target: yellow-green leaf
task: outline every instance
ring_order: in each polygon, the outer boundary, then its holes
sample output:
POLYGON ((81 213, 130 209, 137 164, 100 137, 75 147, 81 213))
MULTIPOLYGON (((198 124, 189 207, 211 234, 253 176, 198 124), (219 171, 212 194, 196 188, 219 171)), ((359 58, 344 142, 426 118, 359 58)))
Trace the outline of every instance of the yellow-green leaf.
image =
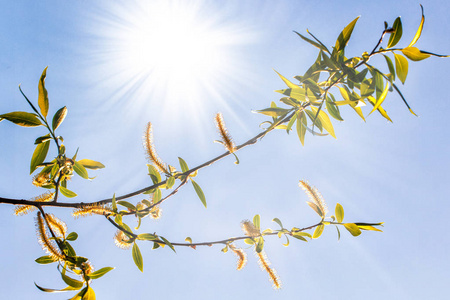
POLYGON ((30 165, 30 174, 34 172, 36 170, 37 166, 41 164, 45 159, 47 155, 49 149, 50 141, 46 141, 37 145, 34 152, 33 153, 30 165))
MULTIPOLYGON (((320 110, 319 113, 318 117, 320 120, 323 127, 328 133, 335 138, 336 138, 333 126, 330 119, 326 113, 322 110, 320 110)), ((318 109, 315 107, 311 106, 311 110, 316 114, 318 109)))
POLYGON ((49 104, 47 91, 45 87, 45 83, 46 73, 48 67, 46 67, 43 71, 39 81, 38 88, 38 93, 39 91, 38 98, 38 103, 41 113, 44 117, 46 117, 48 113, 49 104))
MULTIPOLYGON (((392 123, 393 122, 381 105, 377 108, 377 109, 380 114, 385 118, 392 123)), ((373 105, 375 105, 376 101, 374 97, 370 96, 366 99, 373 105)))
POLYGON ((84 166, 80 163, 76 161, 75 160, 73 168, 76 173, 81 177, 85 179, 89 179, 88 173, 84 166))
POLYGON ((401 55, 394 53, 396 70, 397 76, 404 85, 408 72, 408 62, 406 58, 401 55))
POLYGON ((392 29, 395 30, 391 33, 387 47, 388 48, 394 47, 399 41, 401 39, 402 33, 402 25, 400 17, 397 17, 395 21, 394 22, 392 29))
POLYGON ((56 130, 64 120, 66 116, 68 111, 65 105, 64 107, 58 110, 55 114, 52 121, 52 126, 53 130, 56 130))
POLYGON ((5 119, 17 125, 24 127, 33 127, 42 125, 41 121, 38 118, 35 114, 26 112, 18 111, 14 112, 13 112, 0 115, 0 119, 5 119))
POLYGON ((322 234, 324 229, 324 225, 318 225, 315 230, 312 236, 313 239, 315 239, 319 238, 322 234))
POLYGON ((59 190, 61 193, 62 194, 67 197, 70 198, 76 197, 77 195, 76 193, 62 186, 59 186, 59 190))
POLYGON ((94 290, 89 286, 87 286, 87 288, 86 292, 82 298, 82 300, 94 300, 96 299, 94 290))
POLYGON ((335 47, 335 51, 337 52, 345 48, 349 40, 355 25, 359 17, 358 17, 355 19, 346 26, 340 34, 336 42, 335 47))
POLYGON ((286 78, 275 70, 274 70, 284 82, 288 87, 292 89, 295 88, 299 88, 299 86, 293 83, 286 78))
POLYGON ((380 106, 384 101, 387 95, 389 89, 389 85, 387 82, 386 85, 382 93, 374 106, 372 110, 369 114, 369 115, 379 108, 380 106))
POLYGON ((344 226, 353 236, 359 236, 361 233, 361 231, 357 225, 353 223, 345 223, 344 226))
POLYGON ((423 10, 423 6, 421 5, 422 16, 420 24, 418 29, 413 39, 409 45, 407 46, 409 47, 413 46, 419 39, 421 35, 422 32, 425 19, 423 10))
POLYGON ((338 223, 342 223, 342 222, 344 218, 344 210, 341 204, 337 203, 335 209, 335 211, 336 219, 338 223))
POLYGON ((61 273, 61 276, 64 282, 68 285, 76 289, 81 289, 83 285, 83 282, 80 281, 72 278, 68 276, 63 273, 61 273))
POLYGON ((307 120, 304 112, 300 112, 297 116, 297 124, 296 129, 297 127, 297 133, 302 145, 304 146, 304 141, 306 132, 307 120))
POLYGON ((421 52, 418 48, 414 47, 407 47, 401 50, 404 55, 408 58, 413 61, 419 61, 427 58, 430 57, 430 54, 421 52))
POLYGON ((383 231, 370 225, 357 225, 358 227, 359 228, 363 230, 372 231, 377 231, 381 232, 383 231))
POLYGON ((143 271, 143 259, 139 248, 137 244, 135 243, 133 243, 132 252, 132 256, 135 263, 138 268, 142 273, 143 271))
POLYGON ((254 216, 253 221, 253 225, 254 225, 256 229, 260 230, 260 215, 258 214, 254 216))
POLYGON ((95 170, 98 169, 105 168, 105 167, 102 163, 88 159, 84 159, 77 161, 86 168, 95 170))
POLYGON ((205 196, 201 188, 195 181, 191 179, 192 184, 198 196, 205 207, 206 209, 207 207, 207 205, 205 196))

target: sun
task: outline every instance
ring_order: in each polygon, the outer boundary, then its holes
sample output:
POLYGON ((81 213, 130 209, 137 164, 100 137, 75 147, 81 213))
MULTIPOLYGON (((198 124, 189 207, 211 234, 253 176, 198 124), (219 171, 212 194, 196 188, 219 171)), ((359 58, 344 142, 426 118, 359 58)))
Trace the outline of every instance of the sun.
POLYGON ((180 112, 196 111, 206 99, 214 99, 218 100, 222 99, 221 88, 226 92, 227 81, 241 71, 242 63, 236 55, 235 48, 252 41, 249 37, 253 35, 245 24, 234 23, 221 13, 221 8, 214 4, 202 1, 133 1, 126 4, 114 4, 105 12, 96 16, 101 26, 96 25, 101 47, 97 54, 104 67, 104 72, 110 74, 108 80, 121 87, 118 95, 147 102, 156 99, 162 100, 157 103, 167 110, 177 107, 180 112))

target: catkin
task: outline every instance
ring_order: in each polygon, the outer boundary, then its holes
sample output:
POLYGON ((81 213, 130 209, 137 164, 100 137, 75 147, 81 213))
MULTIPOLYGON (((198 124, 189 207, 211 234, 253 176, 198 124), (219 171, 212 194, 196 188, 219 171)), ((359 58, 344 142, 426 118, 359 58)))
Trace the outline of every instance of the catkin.
POLYGON ((217 113, 215 117, 215 123, 218 129, 219 134, 221 138, 223 144, 227 150, 231 153, 235 152, 236 148, 234 143, 225 125, 222 114, 221 113, 217 113))
POLYGON ((305 192, 308 196, 310 200, 310 202, 315 204, 319 208, 322 213, 322 217, 324 217, 328 213, 328 209, 326 204, 320 192, 314 187, 309 185, 308 182, 300 180, 299 185, 305 192))
POLYGON ((281 282, 279 277, 276 272, 276 270, 270 267, 270 261, 268 260, 266 255, 264 251, 261 251, 259 254, 255 251, 258 258, 258 262, 262 270, 268 273, 269 277, 269 279, 273 284, 273 288, 276 289, 280 289, 281 287, 281 282))
POLYGON ((157 154, 155 148, 153 144, 153 137, 152 126, 151 122, 148 122, 145 132, 144 137, 144 146, 148 160, 161 172, 166 173, 164 174, 169 174, 169 173, 166 166, 157 154))
POLYGON ((238 258, 237 265, 237 270, 239 270, 243 269, 247 262, 247 254, 241 248, 237 248, 232 244, 230 244, 229 247, 238 258))
POLYGON ((62 255, 60 251, 55 244, 55 242, 49 238, 48 233, 48 232, 45 226, 43 216, 42 218, 41 212, 38 212, 36 220, 36 231, 38 239, 38 241, 44 251, 48 253, 51 258, 55 261, 60 261, 64 260, 64 256, 62 255))

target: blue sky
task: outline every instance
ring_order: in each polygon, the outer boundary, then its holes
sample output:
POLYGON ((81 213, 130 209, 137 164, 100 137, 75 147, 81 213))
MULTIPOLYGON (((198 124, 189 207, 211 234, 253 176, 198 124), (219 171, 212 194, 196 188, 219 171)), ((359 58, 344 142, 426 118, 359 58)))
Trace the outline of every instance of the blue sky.
MULTIPOLYGON (((346 221, 385 222, 384 233, 366 232, 356 238, 344 231, 339 242, 334 228, 327 228, 320 239, 305 243, 293 240, 287 249, 278 238, 267 238, 265 249, 283 284, 281 291, 274 291, 249 248, 249 264, 241 271, 235 271, 235 258, 231 253, 223 254, 218 247, 192 249, 177 248, 177 255, 167 249, 151 250, 150 244, 140 243, 144 259, 144 274, 134 266, 130 251, 119 250, 113 243, 114 228, 100 216, 74 220, 68 211, 49 208, 81 236, 74 244, 77 253, 89 257, 96 268, 115 266, 115 270, 92 284, 98 299, 146 298, 155 297, 201 299, 257 298, 262 299, 324 298, 351 299, 445 299, 450 267, 448 256, 450 249, 445 221, 449 211, 447 183, 449 179, 447 116, 450 110, 446 95, 449 59, 429 58, 423 62, 409 62, 410 71, 402 91, 419 118, 412 116, 397 95, 390 93, 384 105, 393 120, 393 125, 374 113, 365 123, 349 109, 341 109, 345 122, 333 122, 337 138, 307 136, 304 148, 296 136, 282 131, 270 134, 260 142, 239 152, 239 166, 230 157, 201 171, 196 179, 206 194, 209 207, 205 210, 191 186, 186 187, 163 205, 163 217, 157 221, 147 220, 142 232, 155 232, 180 243, 188 235, 195 241, 211 241, 241 235, 240 222, 260 213, 263 228, 276 228, 273 218, 280 218, 287 227, 305 227, 320 220, 306 204, 307 197, 296 184, 303 178, 318 188, 332 211, 337 201, 344 206, 346 221)), ((156 1, 141 2, 83 1, 3 1, 0 22, 0 81, 3 89, 0 113, 28 109, 17 88, 19 84, 30 98, 36 99, 38 79, 43 69, 49 65, 46 82, 50 101, 50 114, 65 105, 70 112, 60 130, 70 155, 80 148, 78 157, 101 161, 107 168, 89 173, 98 177, 91 182, 75 178, 70 187, 77 192, 79 201, 88 202, 126 193, 149 185, 142 136, 146 122, 153 122, 155 143, 159 154, 165 162, 176 165, 178 155, 191 166, 196 166, 222 153, 213 120, 215 113, 222 112, 234 141, 239 144, 260 132, 258 125, 266 119, 250 111, 264 108, 281 97, 273 91, 285 87, 272 68, 289 78, 304 73, 317 56, 317 50, 299 39, 292 31, 305 32, 307 28, 328 45, 333 45, 340 31, 355 17, 360 16, 346 53, 348 57, 370 51, 377 42, 385 20, 392 24, 397 15, 403 17, 403 46, 408 44, 420 22, 420 2, 408 1, 271 1, 183 2, 181 11, 194 16, 192 21, 213 43, 215 55, 201 73, 189 73, 189 66, 182 68, 192 40, 178 33, 187 28, 177 28, 145 45, 145 53, 160 49, 180 59, 168 68, 164 60, 130 54, 134 29, 167 13, 156 1), (149 73, 146 64, 157 66, 149 73)), ((35 288, 33 282, 52 288, 64 288, 54 265, 40 266, 33 261, 43 254, 36 240, 33 214, 15 218, 12 206, 2 204, 0 208, 1 248, 0 296, 5 299, 67 299, 71 294, 44 294, 35 288)), ((28 199, 39 194, 28 174, 34 139, 45 132, 40 128, 22 128, 1 121, 0 196, 28 199)), ((441 1, 422 1, 427 21, 417 47, 432 52, 450 54, 448 4, 441 1)), ((151 23, 159 33, 158 23, 151 23)))

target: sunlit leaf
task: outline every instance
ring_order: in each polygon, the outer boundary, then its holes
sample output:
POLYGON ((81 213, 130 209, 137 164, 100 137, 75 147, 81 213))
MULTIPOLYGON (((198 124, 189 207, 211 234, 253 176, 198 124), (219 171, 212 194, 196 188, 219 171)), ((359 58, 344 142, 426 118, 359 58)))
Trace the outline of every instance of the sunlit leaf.
POLYGON ((30 165, 30 174, 34 172, 36 170, 37 166, 41 164, 45 159, 47 155, 49 149, 50 141, 46 141, 37 145, 33 154, 32 157, 30 165))
POLYGON ((284 115, 291 111, 290 109, 286 109, 280 108, 276 107, 278 108, 268 108, 261 110, 256 110, 255 112, 266 115, 272 117, 276 117, 284 115))
POLYGON ((153 204, 156 204, 160 202, 162 198, 162 194, 160 189, 158 187, 153 194, 153 204))
POLYGON ((34 261, 37 263, 42 264, 49 264, 55 262, 55 260, 50 256, 42 256, 38 258, 34 261))
POLYGON ((94 300, 96 299, 94 290, 89 286, 85 289, 87 289, 83 297, 82 296, 82 300, 94 300))
POLYGON ((133 243, 132 252, 132 256, 135 263, 138 268, 142 273, 143 271, 143 259, 139 248, 137 244, 135 243, 133 243))
POLYGON ((422 52, 417 48, 415 47, 408 47, 401 50, 404 55, 408 58, 413 61, 419 61, 427 58, 430 57, 430 54, 422 52))
POLYGON ((253 239, 249 238, 247 238, 244 240, 244 244, 245 243, 249 245, 253 245, 254 243, 253 239))
POLYGON ((283 227, 282 222, 277 218, 274 218, 272 221, 277 223, 282 229, 283 227))
POLYGON ((377 231, 381 232, 383 231, 370 225, 357 225, 359 229, 370 231, 377 231))
POLYGON ((161 177, 159 172, 157 168, 150 164, 148 164, 147 166, 148 168, 150 178, 151 177, 153 184, 157 184, 161 181, 161 177))
POLYGON ((257 244, 255 250, 258 254, 259 253, 263 250, 264 244, 264 239, 261 237, 260 236, 257 240, 257 244))
POLYGON ((396 73, 401 82, 404 84, 405 81, 408 73, 408 62, 406 58, 401 55, 394 53, 396 70, 396 73))
POLYGON ((122 200, 118 201, 117 200, 117 204, 125 207, 131 210, 132 211, 136 211, 136 207, 132 204, 126 201, 122 200))
POLYGON ((175 182, 175 177, 173 176, 169 177, 167 180, 166 189, 170 189, 174 186, 175 182))
POLYGON ((423 10, 423 6, 421 4, 421 10, 422 14, 421 21, 418 29, 413 39, 409 45, 407 46, 409 47, 413 46, 419 39, 421 35, 422 32, 425 19, 423 10))
MULTIPOLYGON (((392 122, 393 122, 390 117, 389 117, 387 113, 381 105, 377 108, 377 109, 380 114, 389 121, 392 122)), ((375 106, 376 100, 372 96, 368 96, 367 99, 371 104, 375 106)))
POLYGON ((79 163, 85 167, 85 168, 90 169, 96 170, 97 169, 105 168, 105 167, 102 163, 88 159, 83 159, 78 161, 78 163, 79 163))
POLYGON ((361 231, 356 224, 352 223, 345 223, 344 226, 353 236, 359 236, 361 233, 361 231))
POLYGON ((369 115, 379 108, 380 106, 384 101, 388 93, 389 88, 389 84, 387 82, 386 85, 382 93, 374 106, 372 110, 369 114, 369 115))
POLYGON ((391 59, 386 55, 383 54, 384 57, 388 66, 390 74, 394 77, 391 79, 395 80, 395 69, 391 59))
POLYGON ((338 242, 340 239, 340 231, 337 225, 336 228, 338 235, 338 242))
POLYGON ((254 225, 256 229, 260 230, 261 226, 260 228, 260 215, 258 214, 254 216, 253 221, 253 225, 254 225))
POLYGON ((50 134, 47 134, 47 135, 39 137, 36 139, 34 144, 37 144, 35 145, 51 140, 51 138, 50 134))
POLYGON ((57 292, 61 292, 77 290, 77 289, 70 286, 67 287, 63 289, 54 289, 44 288, 40 286, 35 283, 35 286, 40 290, 44 292, 53 293, 57 292))
POLYGON ((17 112, 13 112, 0 115, 0 118, 5 119, 18 125, 24 127, 33 127, 43 125, 36 115, 32 113, 25 112, 19 111, 15 111, 17 112))
POLYGON ((183 173, 188 171, 189 169, 189 168, 186 162, 180 157, 178 157, 179 163, 183 173))
POLYGON ((74 171, 81 177, 85 179, 89 179, 88 173, 84 166, 80 163, 76 161, 75 160, 73 167, 74 171))
POLYGON ((341 204, 337 203, 335 209, 335 211, 336 219, 338 223, 342 223, 344 216, 344 210, 341 204))
POLYGON ((48 67, 46 67, 43 71, 39 81, 38 90, 39 94, 38 95, 38 103, 41 113, 44 117, 46 117, 48 113, 49 103, 48 98, 48 94, 45 85, 46 72, 48 67))
POLYGON ((52 125, 53 131, 57 129, 61 124, 64 120, 66 116, 68 111, 66 107, 67 106, 64 106, 56 112, 54 116, 52 121, 52 125))
POLYGON ((150 241, 158 239, 158 236, 157 236, 153 234, 147 233, 142 233, 144 234, 139 234, 137 237, 137 239, 142 240, 150 240, 150 241))
POLYGON ((66 240, 73 241, 74 241, 78 238, 78 234, 75 232, 71 232, 68 236, 67 234, 66 240))
POLYGON ((110 271, 114 269, 113 267, 105 267, 89 274, 89 277, 92 279, 97 279, 103 276, 110 271))
POLYGON ((295 84, 294 84, 282 75, 275 70, 274 70, 279 76, 283 81, 289 88, 298 88, 299 86, 295 84))
MULTIPOLYGON (((333 126, 330 119, 326 113, 322 110, 320 110, 318 114, 318 117, 321 122, 322 125, 325 130, 330 133, 330 135, 336 138, 333 126)), ((318 110, 318 109, 312 106, 311 105, 311 109, 316 115, 318 110)))
POLYGON ((80 281, 72 278, 64 274, 64 272, 62 272, 61 275, 62 278, 65 283, 70 286, 76 289, 81 289, 83 285, 83 282, 80 281))
POLYGON ((308 201, 307 203, 319 216, 323 218, 324 217, 323 214, 322 210, 318 207, 315 203, 311 202, 308 201))
POLYGON ((168 245, 171 249, 172 250, 175 252, 176 252, 174 247, 168 240, 161 236, 160 237, 164 242, 167 246, 168 245))
POLYGON ((205 207, 206 209, 207 207, 207 205, 205 196, 201 188, 195 181, 191 179, 192 184, 198 196, 205 207))
POLYGON ((297 134, 303 146, 304 146, 304 141, 306 132, 307 124, 307 120, 304 112, 300 112, 297 116, 297 134))
POLYGON ((340 34, 336 42, 335 47, 335 51, 337 52, 345 48, 349 40, 355 25, 359 17, 358 17, 355 19, 346 26, 340 34))
POLYGON ((318 225, 315 230, 312 236, 313 239, 315 239, 319 238, 322 234, 324 230, 324 225, 318 225))
POLYGON ((402 36, 402 27, 401 18, 399 17, 397 17, 392 27, 393 31, 390 36, 387 47, 388 48, 394 47, 400 40, 402 36))
POLYGON ((302 39, 316 47, 324 51, 327 51, 328 53, 328 49, 325 46, 314 41, 306 37, 295 31, 294 32, 298 35, 302 38, 302 39))
POLYGON ((334 102, 330 101, 327 98, 326 104, 326 108, 330 115, 335 119, 340 121, 344 121, 343 120, 340 114, 339 109, 334 102))

